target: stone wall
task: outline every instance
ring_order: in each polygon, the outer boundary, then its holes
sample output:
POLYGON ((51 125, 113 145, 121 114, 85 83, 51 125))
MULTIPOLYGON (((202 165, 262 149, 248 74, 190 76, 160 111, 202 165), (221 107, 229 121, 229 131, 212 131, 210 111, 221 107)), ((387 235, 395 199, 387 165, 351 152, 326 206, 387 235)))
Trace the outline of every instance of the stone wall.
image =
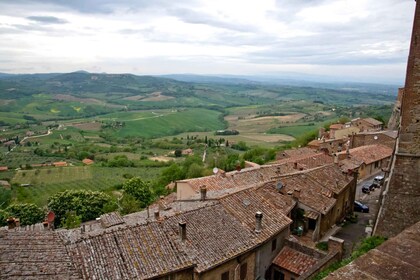
POLYGON ((406 80, 401 105, 401 121, 395 154, 393 156, 389 179, 384 189, 382 204, 380 208, 377 223, 374 229, 374 234, 390 237, 395 236, 409 226, 420 220, 420 152, 420 44, 420 6, 418 0, 416 6, 410 50, 407 67, 406 80))

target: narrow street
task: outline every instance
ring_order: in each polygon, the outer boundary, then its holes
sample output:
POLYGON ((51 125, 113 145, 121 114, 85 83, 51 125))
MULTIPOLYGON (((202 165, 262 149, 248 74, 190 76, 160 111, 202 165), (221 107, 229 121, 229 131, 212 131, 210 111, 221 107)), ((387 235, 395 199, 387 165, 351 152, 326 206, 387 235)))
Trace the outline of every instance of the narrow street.
POLYGON ((383 173, 378 173, 371 176, 366 179, 359 182, 357 186, 355 199, 369 207, 369 213, 353 212, 358 215, 357 223, 350 223, 342 228, 335 236, 345 241, 344 245, 345 247, 345 257, 349 256, 359 241, 367 236, 366 226, 374 224, 378 210, 379 204, 379 196, 383 187, 379 188, 376 188, 368 194, 363 193, 361 190, 363 185, 368 182, 372 182, 374 177, 383 173))

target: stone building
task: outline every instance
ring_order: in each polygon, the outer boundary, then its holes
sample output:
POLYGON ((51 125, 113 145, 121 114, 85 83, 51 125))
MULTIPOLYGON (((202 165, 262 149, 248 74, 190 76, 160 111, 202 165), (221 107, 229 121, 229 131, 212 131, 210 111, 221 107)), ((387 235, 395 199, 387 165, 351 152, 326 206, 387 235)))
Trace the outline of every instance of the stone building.
POLYGON ((414 19, 410 49, 408 59, 405 86, 402 92, 399 133, 396 146, 391 162, 390 174, 382 194, 381 204, 378 217, 377 222, 374 228, 374 234, 386 236, 394 236, 406 228, 420 220, 420 209, 419 205, 420 201, 420 48, 418 40, 420 36, 420 9, 419 2, 417 2, 414 19))

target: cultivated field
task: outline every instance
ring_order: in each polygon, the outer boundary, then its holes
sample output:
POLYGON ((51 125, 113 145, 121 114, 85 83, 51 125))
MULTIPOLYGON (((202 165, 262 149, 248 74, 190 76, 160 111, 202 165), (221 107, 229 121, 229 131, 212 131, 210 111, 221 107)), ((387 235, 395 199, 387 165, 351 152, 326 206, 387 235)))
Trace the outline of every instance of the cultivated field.
POLYGON ((45 206, 49 197, 55 193, 69 189, 84 189, 102 191, 110 191, 114 185, 123 183, 126 179, 124 175, 128 174, 132 176, 139 176, 145 180, 150 180, 156 177, 160 172, 160 168, 115 168, 86 166, 73 167, 43 168, 36 170, 22 170, 16 173, 12 180, 12 183, 23 184, 32 184, 26 187, 14 187, 13 194, 15 201, 20 202, 33 202, 40 206, 45 206))

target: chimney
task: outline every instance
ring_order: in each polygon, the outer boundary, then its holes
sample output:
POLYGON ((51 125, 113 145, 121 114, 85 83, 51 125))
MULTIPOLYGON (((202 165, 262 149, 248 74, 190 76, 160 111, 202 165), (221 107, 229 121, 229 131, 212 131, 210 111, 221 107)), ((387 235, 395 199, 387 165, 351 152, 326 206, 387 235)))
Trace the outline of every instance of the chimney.
POLYGON ((206 185, 202 185, 200 188, 200 199, 201 201, 205 201, 206 200, 206 196, 207 190, 206 185))
POLYGON ((260 233, 262 229, 262 220, 263 216, 262 212, 258 211, 257 211, 255 215, 256 221, 256 226, 255 231, 256 233, 260 233))
POLYGON ((350 158, 350 150, 349 152, 350 148, 350 141, 347 142, 346 150, 346 154, 347 158, 350 158))
POLYGON ((338 165, 339 163, 339 159, 337 154, 334 154, 334 164, 338 165))
POLYGON ((335 180, 336 184, 337 189, 339 186, 339 180, 337 179, 335 180))
POLYGON ((15 218, 11 217, 7 219, 8 230, 9 229, 14 229, 16 226, 15 218))
POLYGON ((328 251, 331 252, 338 252, 339 254, 339 259, 341 260, 343 255, 344 247, 344 240, 331 236, 328 240, 328 251))
POLYGON ((154 216, 155 220, 159 220, 160 216, 160 214, 159 210, 155 210, 154 212, 154 216))
POLYGON ((296 169, 298 168, 298 163, 296 162, 293 163, 293 168, 296 169))
POLYGON ((160 196, 160 199, 158 203, 159 210, 163 210, 165 209, 164 200, 164 196, 160 196))
POLYGON ((300 198, 300 192, 302 192, 298 189, 294 189, 293 193, 293 197, 297 200, 301 199, 300 198))
POLYGON ((179 233, 181 241, 185 241, 187 239, 186 232, 186 222, 182 221, 180 221, 179 224, 179 233))
POLYGON ((81 234, 84 234, 86 230, 85 225, 83 224, 80 229, 81 230, 81 234))

